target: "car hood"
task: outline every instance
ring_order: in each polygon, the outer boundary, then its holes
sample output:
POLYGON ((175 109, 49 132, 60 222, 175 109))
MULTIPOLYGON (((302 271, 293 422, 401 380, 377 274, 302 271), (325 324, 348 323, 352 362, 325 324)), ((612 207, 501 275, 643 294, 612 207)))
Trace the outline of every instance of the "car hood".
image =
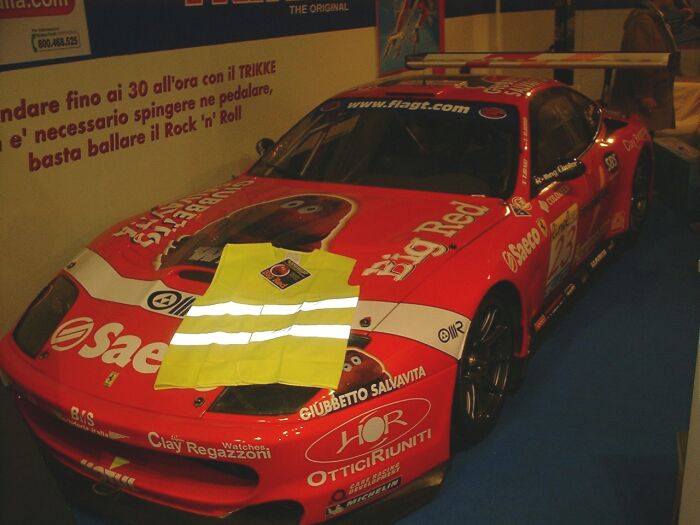
POLYGON ((292 250, 307 251, 322 249, 356 259, 356 264, 349 283, 360 285, 362 299, 400 301, 439 265, 444 263, 458 251, 505 216, 507 209, 500 199, 325 183, 245 177, 240 177, 233 182, 205 193, 160 206, 117 226, 98 239, 90 248, 110 263, 120 274, 146 280, 182 281, 181 288, 188 281, 208 281, 204 273, 214 271, 223 245, 230 243, 269 243, 292 250))
POLYGON ((222 389, 199 391, 188 389, 153 390, 159 359, 190 304, 207 289, 224 244, 272 242, 276 246, 303 251, 323 249, 357 260, 349 282, 360 287, 360 307, 370 301, 400 303, 434 271, 507 214, 506 208, 499 199, 399 190, 242 176, 210 191, 158 207, 126 221, 105 232, 65 269, 85 291, 53 335, 51 359, 35 360, 35 365, 62 383, 107 400, 176 415, 199 417, 216 398, 222 389))

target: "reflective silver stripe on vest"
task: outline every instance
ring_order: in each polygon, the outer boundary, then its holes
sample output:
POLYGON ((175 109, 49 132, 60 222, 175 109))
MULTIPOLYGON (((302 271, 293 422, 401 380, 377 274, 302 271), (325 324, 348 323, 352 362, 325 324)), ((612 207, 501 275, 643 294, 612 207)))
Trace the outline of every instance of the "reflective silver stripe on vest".
POLYGON ((191 307, 186 317, 215 316, 221 316, 225 315, 238 316, 265 316, 269 315, 274 316, 280 316, 291 315, 301 312, 315 311, 329 309, 336 309, 355 308, 358 303, 358 298, 353 297, 349 298, 340 298, 286 305, 256 305, 239 303, 232 301, 210 305, 196 306, 191 307))
POLYGON ((292 325, 285 328, 271 331, 249 332, 238 332, 232 333, 219 331, 215 332, 191 334, 187 333, 176 333, 169 344, 176 346, 192 346, 216 344, 221 345, 245 345, 251 343, 267 341, 283 337, 304 337, 325 338, 346 340, 349 336, 351 327, 347 325, 292 325))

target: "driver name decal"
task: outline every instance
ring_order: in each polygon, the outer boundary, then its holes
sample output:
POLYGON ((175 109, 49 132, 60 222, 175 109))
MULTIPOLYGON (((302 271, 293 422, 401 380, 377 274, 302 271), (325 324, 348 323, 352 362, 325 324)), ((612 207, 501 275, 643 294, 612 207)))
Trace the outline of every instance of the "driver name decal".
POLYGON ((559 165, 553 170, 542 175, 534 177, 534 181, 537 186, 542 186, 559 177, 563 173, 569 170, 572 170, 578 166, 578 161, 573 161, 559 165))

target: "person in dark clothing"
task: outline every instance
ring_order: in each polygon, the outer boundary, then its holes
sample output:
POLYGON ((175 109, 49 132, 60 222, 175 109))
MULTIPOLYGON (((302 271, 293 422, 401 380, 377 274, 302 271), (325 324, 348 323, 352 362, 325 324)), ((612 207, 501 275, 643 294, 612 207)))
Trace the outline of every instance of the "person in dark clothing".
POLYGON ((673 81, 679 70, 675 41, 665 21, 663 11, 670 7, 674 0, 646 0, 637 8, 633 9, 625 22, 621 51, 626 52, 665 52, 673 54, 670 67, 666 69, 623 69, 617 71, 612 93, 611 108, 627 114, 635 114, 643 119, 651 131, 676 127, 673 104, 673 81))

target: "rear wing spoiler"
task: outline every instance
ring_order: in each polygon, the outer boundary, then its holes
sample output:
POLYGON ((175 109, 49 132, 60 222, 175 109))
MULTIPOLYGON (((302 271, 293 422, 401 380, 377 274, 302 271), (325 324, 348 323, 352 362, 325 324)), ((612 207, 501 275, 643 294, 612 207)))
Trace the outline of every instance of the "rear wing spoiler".
POLYGON ((407 56, 405 64, 408 69, 419 70, 430 68, 540 68, 574 69, 669 68, 671 61, 672 53, 633 53, 611 52, 578 52, 538 53, 457 53, 430 53, 407 56))
POLYGON ((462 69, 477 68, 529 68, 552 69, 604 69, 604 81, 600 102, 607 107, 611 96, 612 77, 614 69, 671 68, 674 57, 672 53, 596 52, 556 52, 534 53, 469 53, 455 52, 453 53, 430 53, 407 56, 405 63, 407 69, 420 70, 431 68, 458 68, 462 69))

